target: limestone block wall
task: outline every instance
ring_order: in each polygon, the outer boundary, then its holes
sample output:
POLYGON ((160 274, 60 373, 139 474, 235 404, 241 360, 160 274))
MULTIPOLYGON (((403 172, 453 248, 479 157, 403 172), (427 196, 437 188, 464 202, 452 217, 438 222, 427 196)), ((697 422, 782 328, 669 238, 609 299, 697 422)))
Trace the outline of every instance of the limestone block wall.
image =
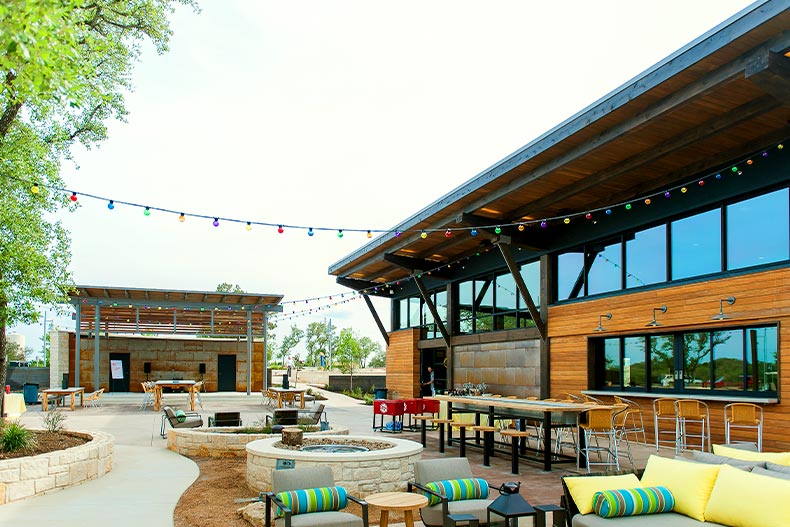
POLYGON ((60 451, 40 455, 0 461, 0 505, 59 490, 84 483, 103 476, 112 470, 114 439, 112 435, 99 432, 70 432, 70 433, 93 439, 86 444, 60 451))
POLYGON ((50 331, 50 366, 49 377, 50 381, 49 386, 55 388, 60 388, 63 374, 69 372, 69 333, 61 331, 50 331))
POLYGON ((455 359, 454 366, 454 384, 457 389, 467 382, 477 384, 484 382, 488 385, 488 392, 505 395, 514 395, 519 397, 540 396, 540 339, 521 340, 497 342, 478 342, 456 345, 453 349, 455 359))

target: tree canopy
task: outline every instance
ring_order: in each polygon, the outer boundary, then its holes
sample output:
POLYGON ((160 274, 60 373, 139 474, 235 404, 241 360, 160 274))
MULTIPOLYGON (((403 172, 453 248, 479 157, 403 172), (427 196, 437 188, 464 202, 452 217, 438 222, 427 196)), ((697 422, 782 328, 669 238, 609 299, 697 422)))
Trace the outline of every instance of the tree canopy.
POLYGON ((166 51, 171 32, 168 18, 178 4, 196 6, 193 0, 4 0, 0 5, 0 192, 4 198, 0 212, 0 386, 5 384, 6 360, 6 327, 18 323, 35 323, 38 317, 38 305, 63 302, 71 285, 69 235, 54 215, 61 209, 75 207, 61 190, 60 165, 77 141, 88 148, 106 138, 106 121, 125 118, 124 93, 131 91, 131 72, 144 44, 151 43, 159 53, 166 51))

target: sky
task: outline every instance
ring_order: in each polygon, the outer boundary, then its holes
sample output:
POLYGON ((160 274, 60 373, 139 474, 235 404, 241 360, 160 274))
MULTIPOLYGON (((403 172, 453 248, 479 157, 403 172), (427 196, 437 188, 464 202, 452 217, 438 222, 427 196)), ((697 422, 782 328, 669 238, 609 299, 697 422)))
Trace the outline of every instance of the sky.
MULTIPOLYGON (((148 45, 133 73, 134 92, 127 94, 128 121, 109 123, 109 139, 89 150, 75 148, 74 161, 63 163, 62 174, 68 189, 112 199, 197 214, 248 221, 331 229, 308 237, 306 230, 255 226, 248 232, 241 223, 189 218, 181 224, 177 215, 118 205, 110 212, 106 201, 81 198, 78 211, 60 215, 72 238, 72 271, 76 284, 144 288, 212 290, 221 282, 237 284, 249 292, 284 295, 286 314, 348 299, 330 309, 280 320, 276 333, 281 340, 292 324, 304 329, 311 321, 328 321, 384 344, 366 304, 326 273, 329 266, 368 242, 364 232, 337 236, 336 229, 386 230, 391 228, 751 4, 734 0, 590 1, 570 0, 561 2, 448 0, 384 2, 369 0, 200 0, 201 13, 180 6, 173 15, 170 51, 160 56, 148 45)), ((27 346, 40 350, 44 319, 37 324, 10 329, 25 336, 27 346)), ((47 320, 62 328, 74 328, 70 317, 47 310, 47 320)), ((373 298, 378 314, 389 329, 389 301, 373 298)))

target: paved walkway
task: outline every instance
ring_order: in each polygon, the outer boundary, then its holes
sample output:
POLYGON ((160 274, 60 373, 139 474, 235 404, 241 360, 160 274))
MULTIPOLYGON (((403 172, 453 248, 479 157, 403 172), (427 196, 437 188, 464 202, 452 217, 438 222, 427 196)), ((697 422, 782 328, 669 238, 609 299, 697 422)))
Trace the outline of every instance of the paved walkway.
MULTIPOLYGON (((159 436, 162 413, 138 409, 143 394, 111 394, 105 394, 103 407, 64 411, 67 429, 103 431, 115 436, 115 456, 113 470, 106 476, 78 486, 17 502, 0 506, 0 525, 56 525, 60 527, 80 526, 147 527, 172 526, 174 509, 180 497, 200 474, 195 463, 166 449, 166 441, 159 436)), ((509 458, 497 456, 492 459, 491 467, 482 467, 482 455, 478 449, 470 448, 467 453, 474 475, 486 479, 494 488, 507 481, 522 481, 522 494, 532 503, 559 503, 560 476, 576 469, 558 470, 546 474, 536 465, 522 463, 521 475, 511 475, 509 458)), ((352 434, 372 435, 372 408, 350 398, 329 392, 321 392, 329 399, 325 402, 330 423, 348 427, 352 434)), ((202 394, 204 409, 198 409, 205 419, 216 411, 240 411, 244 424, 250 424, 260 419, 271 410, 263 406, 261 394, 225 393, 202 394)), ((423 458, 458 456, 457 447, 449 447, 446 454, 438 454, 438 439, 434 431, 429 437, 423 458)), ((41 406, 32 406, 21 418, 22 423, 32 428, 41 428, 41 406)), ((165 394, 165 403, 185 409, 188 397, 183 394, 165 394)), ((642 447, 637 452, 637 464, 644 467, 644 461, 654 449, 642 447)), ((419 433, 405 432, 397 437, 419 441, 419 433)))

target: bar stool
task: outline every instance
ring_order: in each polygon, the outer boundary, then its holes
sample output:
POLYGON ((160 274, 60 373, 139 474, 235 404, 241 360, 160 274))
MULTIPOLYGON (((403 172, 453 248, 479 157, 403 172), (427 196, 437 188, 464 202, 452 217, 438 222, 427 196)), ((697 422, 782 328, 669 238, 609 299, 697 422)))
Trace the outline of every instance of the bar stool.
POLYGON ((614 412, 612 421, 615 429, 618 453, 622 453, 622 449, 621 447, 623 440, 625 441, 626 451, 625 451, 632 469, 634 465, 633 456, 630 447, 630 442, 628 438, 628 432, 627 423, 630 410, 627 404, 623 403, 619 403, 614 405, 616 409, 614 412))
POLYGON ((434 418, 434 416, 430 414, 423 414, 419 415, 414 415, 413 418, 415 422, 420 422, 421 443, 423 447, 426 447, 426 435, 427 425, 426 423, 434 418))
POLYGON ((750 403, 731 403, 724 406, 725 426, 725 444, 731 444, 731 428, 753 429, 757 429, 757 445, 758 453, 762 451, 763 410, 760 406, 750 403))
POLYGON ((471 428, 476 432, 483 433, 484 442, 483 446, 484 454, 483 466, 488 467, 490 466, 490 456, 493 451, 494 445, 494 434, 497 430, 497 428, 493 426, 481 425, 476 425, 471 428))
POLYGON ((453 422, 451 426, 459 429, 459 446, 460 444, 459 453, 459 457, 466 457, 466 429, 469 428, 475 429, 476 424, 472 422, 453 422))
POLYGON ((657 453, 661 444, 667 445, 671 445, 675 448, 677 447, 678 435, 677 422, 674 403, 676 399, 668 398, 658 398, 653 401, 655 444, 657 453), (672 422, 673 426, 673 430, 660 430, 660 422, 672 422), (661 439, 661 435, 667 435, 672 434, 673 440, 661 439))
POLYGON ((518 445, 520 438, 528 438, 531 434, 527 431, 512 429, 504 429, 500 431, 500 436, 511 438, 512 443, 511 458, 511 470, 512 474, 519 474, 518 464, 519 466, 519 458, 518 445))
POLYGON ((432 424, 438 425, 439 437, 439 453, 445 453, 445 434, 444 436, 445 429, 445 425, 449 425, 454 422, 450 419, 431 419, 432 424))
POLYGON ((710 439, 709 416, 709 410, 707 404, 701 401, 693 399, 680 399, 673 402, 676 410, 677 428, 677 432, 676 453, 680 453, 689 447, 688 438, 699 438, 701 451, 708 451, 710 447, 706 447, 706 438, 709 446, 710 439), (688 424, 697 424, 701 427, 699 434, 693 434, 688 431, 688 424))
POLYGON ((584 435, 584 446, 577 449, 577 469, 580 465, 580 457, 584 455, 588 474, 591 465, 612 466, 619 471, 619 459, 617 451, 617 440, 613 417, 614 411, 610 408, 591 408, 580 413, 577 422, 579 429, 584 435), (590 453, 598 453, 598 462, 591 461, 590 453), (600 439, 606 439, 606 445, 601 445, 600 439), (604 461, 601 455, 606 452, 606 460, 604 461))
POLYGON ((633 434, 638 443, 640 432, 642 436, 641 444, 646 444, 646 438, 644 425, 643 414, 641 407, 637 402, 615 395, 614 398, 616 404, 624 404, 628 406, 628 413, 626 417, 626 422, 624 428, 624 432, 627 434, 633 434), (628 422, 630 417, 630 423, 628 422))

